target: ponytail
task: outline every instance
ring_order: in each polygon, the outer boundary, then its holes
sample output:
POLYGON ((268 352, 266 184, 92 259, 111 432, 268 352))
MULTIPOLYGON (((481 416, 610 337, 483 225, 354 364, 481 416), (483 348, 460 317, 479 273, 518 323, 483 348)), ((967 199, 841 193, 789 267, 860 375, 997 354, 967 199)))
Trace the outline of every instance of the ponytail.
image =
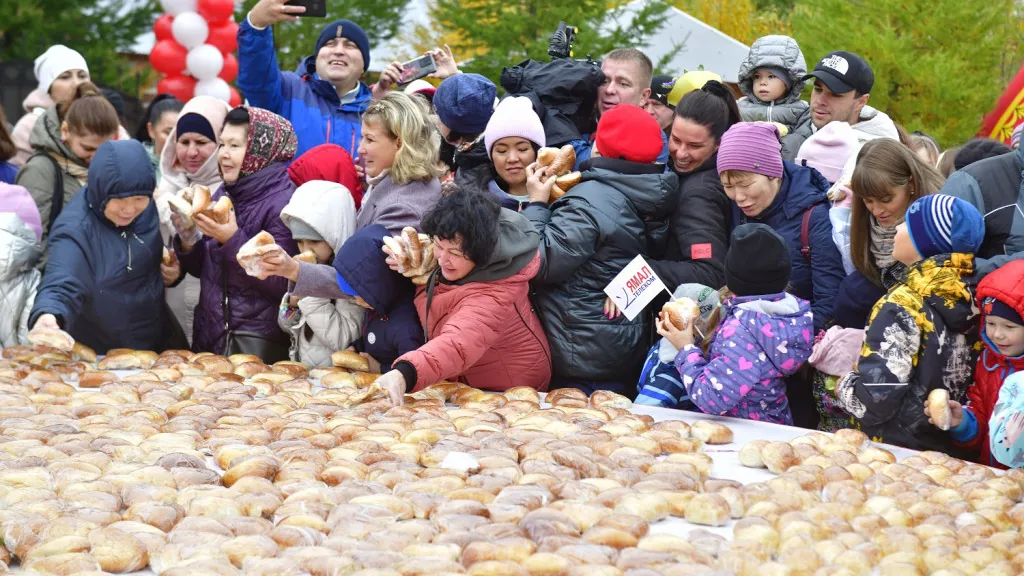
POLYGON ((699 90, 691 91, 684 96, 677 105, 675 115, 706 127, 715 141, 719 142, 726 131, 733 125, 741 121, 740 113, 735 98, 726 86, 716 80, 710 80, 699 90))
POLYGON ((161 117, 167 113, 174 113, 177 115, 182 109, 184 104, 171 94, 160 94, 153 99, 147 108, 145 113, 137 128, 135 138, 141 142, 148 143, 152 141, 148 131, 147 124, 158 122, 161 117))
POLYGON ((77 135, 92 135, 103 136, 116 135, 120 126, 116 110, 92 82, 84 82, 77 87, 73 96, 69 101, 57 103, 58 118, 63 122, 67 123, 69 131, 77 135))

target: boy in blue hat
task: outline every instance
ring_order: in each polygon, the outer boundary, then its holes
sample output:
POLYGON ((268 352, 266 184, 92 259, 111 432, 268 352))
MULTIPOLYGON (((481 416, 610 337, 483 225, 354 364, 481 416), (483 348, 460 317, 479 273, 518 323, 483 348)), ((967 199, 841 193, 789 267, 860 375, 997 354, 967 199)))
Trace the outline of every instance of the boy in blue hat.
POLYGON ((978 326, 970 279, 975 273, 975 254, 983 242, 985 226, 981 214, 967 202, 947 195, 936 194, 919 198, 907 210, 904 223, 897 226, 893 257, 908 267, 906 277, 873 307, 856 370, 842 377, 835 389, 838 405, 855 417, 856 425, 875 440, 918 450, 935 450, 952 454, 961 454, 948 433, 930 424, 924 406, 930 392, 936 389, 946 389, 951 400, 964 404, 977 357, 978 326))

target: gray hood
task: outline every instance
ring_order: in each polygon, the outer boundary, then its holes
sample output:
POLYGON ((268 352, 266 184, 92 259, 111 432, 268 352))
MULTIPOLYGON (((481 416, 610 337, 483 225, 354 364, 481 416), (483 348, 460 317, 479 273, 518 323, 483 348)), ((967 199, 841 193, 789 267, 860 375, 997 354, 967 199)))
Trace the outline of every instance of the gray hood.
POLYGON ((537 254, 540 236, 531 222, 524 215, 502 207, 498 222, 499 232, 497 245, 487 264, 477 266, 467 277, 453 283, 459 285, 475 282, 488 282, 508 278, 519 272, 529 264, 537 254))
POLYGON ((793 38, 783 35, 769 35, 758 39, 751 47, 747 56, 741 65, 738 74, 739 86, 744 95, 755 100, 752 88, 752 77, 755 69, 765 67, 776 67, 784 69, 789 72, 791 83, 791 88, 788 94, 776 103, 783 104, 795 102, 799 100, 806 82, 802 79, 807 73, 806 62, 797 42, 793 38))

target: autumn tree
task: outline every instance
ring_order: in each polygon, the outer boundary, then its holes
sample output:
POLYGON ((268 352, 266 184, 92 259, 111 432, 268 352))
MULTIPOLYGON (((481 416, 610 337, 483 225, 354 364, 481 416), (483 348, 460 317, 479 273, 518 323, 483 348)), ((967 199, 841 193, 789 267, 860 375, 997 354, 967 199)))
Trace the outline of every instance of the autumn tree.
POLYGON ((573 53, 577 59, 590 55, 596 59, 614 48, 643 45, 643 39, 658 32, 667 4, 656 1, 648 2, 634 16, 626 10, 623 3, 605 0, 574 0, 570 2, 554 2, 535 0, 436 0, 431 12, 442 40, 447 40, 462 63, 460 67, 467 71, 477 72, 497 81, 503 68, 527 58, 546 59, 550 36, 560 21, 580 28, 573 53))
POLYGON ((958 0, 797 0, 791 14, 791 33, 798 41, 810 66, 830 50, 843 49, 862 55, 873 68, 876 80, 868 103, 886 112, 909 131, 923 130, 933 135, 945 146, 957 145, 972 137, 979 128, 984 114, 990 110, 1020 65, 1022 53, 1017 43, 1021 30, 1021 19, 1014 0, 992 0, 988 2, 966 2, 958 0))
POLYGON ((132 2, 99 2, 95 0, 59 0, 9 1, 0 1, 0 60, 24 59, 32 61, 52 44, 64 44, 82 53, 89 65, 94 80, 105 85, 121 86, 119 74, 125 67, 119 53, 129 50, 138 36, 150 30, 160 9, 155 0, 132 2))
POLYGON ((771 34, 789 34, 789 27, 776 6, 768 3, 763 4, 754 0, 672 0, 671 4, 675 7, 735 39, 748 45, 753 43, 759 37, 771 34))
MULTIPOLYGON (((371 47, 378 42, 389 39, 398 34, 403 14, 409 0, 347 0, 343 2, 327 2, 327 16, 323 18, 300 18, 298 22, 275 24, 274 29, 274 37, 280 68, 290 70, 295 69, 304 58, 312 53, 321 30, 328 23, 334 20, 343 18, 348 19, 360 25, 370 39, 371 47)), ((238 17, 243 17, 259 0, 244 0, 244 9, 238 17)))

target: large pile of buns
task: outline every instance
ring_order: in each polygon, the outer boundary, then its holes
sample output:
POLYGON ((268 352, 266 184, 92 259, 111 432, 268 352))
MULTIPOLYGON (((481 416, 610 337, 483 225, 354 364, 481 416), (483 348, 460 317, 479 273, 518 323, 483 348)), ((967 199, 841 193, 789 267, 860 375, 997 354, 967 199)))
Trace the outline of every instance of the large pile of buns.
POLYGON ((466 574, 474 576, 684 576, 694 574, 1010 574, 1024 569, 1024 543, 1019 536, 1023 473, 998 477, 992 470, 928 452, 901 463, 858 433, 812 434, 789 443, 758 442, 742 448, 741 462, 780 474, 764 483, 747 484, 717 478, 705 445, 732 443, 732 430, 718 421, 658 421, 632 412, 630 400, 610 392, 553 391, 545 397, 526 387, 493 394, 445 381, 408 396, 404 406, 393 408, 357 355, 336 354, 334 367, 311 369, 290 361, 268 366, 253 357, 115 350, 96 365, 44 346, 4 349, 0 369, 0 560, 40 574, 94 574, 148 569, 166 575, 233 574, 399 576, 466 574), (667 534, 651 526, 668 517, 717 530, 732 524, 733 540, 703 529, 667 534))

